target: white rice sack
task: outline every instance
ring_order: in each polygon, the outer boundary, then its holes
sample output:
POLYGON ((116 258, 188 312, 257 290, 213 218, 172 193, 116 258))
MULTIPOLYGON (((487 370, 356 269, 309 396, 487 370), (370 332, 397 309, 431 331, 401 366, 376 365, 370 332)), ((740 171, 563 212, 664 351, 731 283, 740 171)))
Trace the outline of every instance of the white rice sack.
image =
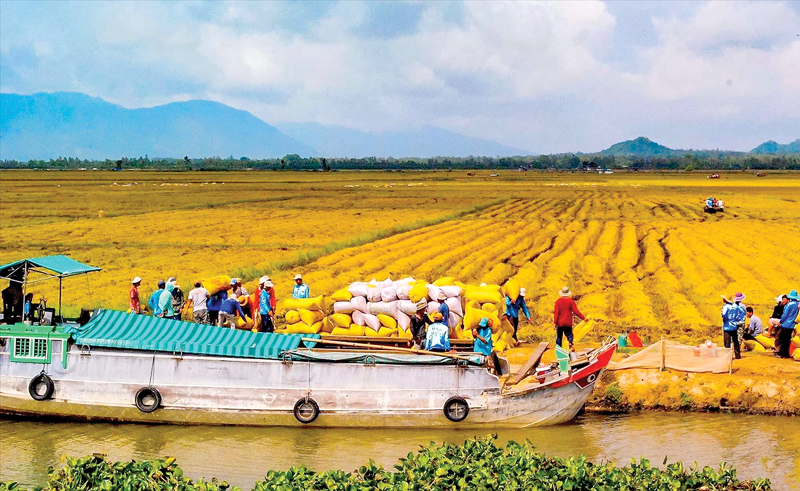
POLYGON ((409 300, 409 293, 411 289, 411 285, 399 285, 396 290, 397 298, 399 300, 409 300))
POLYGON ((427 303, 426 313, 430 314, 434 312, 438 312, 439 311, 440 303, 436 301, 432 301, 427 303))
POLYGON ((407 277, 400 280, 397 280, 395 283, 399 285, 406 285, 411 286, 417 281, 413 278, 411 277, 407 277))
POLYGON ((367 299, 362 296, 357 297, 353 297, 350 302, 353 305, 354 309, 363 313, 367 313, 367 299))
POLYGON ((448 322, 448 326, 451 330, 461 324, 463 317, 460 315, 456 314, 451 311, 449 317, 448 322))
POLYGON ((440 292, 440 288, 437 286, 432 284, 428 284, 427 286, 428 292, 428 298, 433 301, 437 301, 439 297, 440 292))
POLYGON ((356 310, 353 301, 347 302, 340 301, 333 304, 335 314, 336 313, 349 314, 356 310))
POLYGON ((397 317, 398 326, 405 331, 409 329, 411 320, 410 316, 398 310, 397 317))
POLYGON ((366 315, 368 315, 357 310, 355 310, 352 314, 352 319, 354 324, 361 326, 365 326, 366 324, 366 315))
POLYGON ((416 304, 409 300, 398 300, 397 303, 398 312, 403 313, 409 316, 415 315, 416 311, 416 304))
POLYGON ((381 325, 380 321, 376 315, 364 314, 366 325, 375 331, 379 331, 381 325))
POLYGON ((384 287, 381 292, 381 298, 383 302, 391 302, 397 300, 397 293, 394 288, 390 287, 384 287))
POLYGON ((368 314, 375 315, 382 314, 387 315, 393 318, 396 318, 398 310, 397 301, 391 302, 371 302, 367 304, 367 310, 368 314))
POLYGON ((367 293, 367 285, 361 282, 357 282, 351 284, 348 288, 348 292, 355 297, 366 297, 367 293))
POLYGON ((439 290, 448 298, 457 297, 461 295, 462 291, 461 287, 454 285, 449 285, 447 286, 438 286, 439 290))
POLYGON ((390 277, 380 282, 376 285, 382 288, 391 287, 393 282, 390 277))
POLYGON ((445 302, 448 307, 451 314, 455 313, 456 314, 463 317, 463 311, 460 298, 456 297, 450 297, 445 300, 445 302))
POLYGON ((369 302, 381 302, 381 288, 376 286, 372 286, 367 288, 367 293, 366 297, 369 302))

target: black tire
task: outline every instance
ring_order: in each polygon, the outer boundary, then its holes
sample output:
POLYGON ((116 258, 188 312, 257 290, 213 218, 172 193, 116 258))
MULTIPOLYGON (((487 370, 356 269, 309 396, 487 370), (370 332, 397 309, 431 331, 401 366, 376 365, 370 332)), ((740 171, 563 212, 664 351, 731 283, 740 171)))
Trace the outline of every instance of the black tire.
POLYGON ((297 401, 294 406, 293 413, 296 419, 303 424, 309 424, 316 420, 320 413, 318 404, 312 398, 302 398, 297 401))
POLYGON ((44 373, 40 373, 29 382, 29 393, 34 400, 42 401, 52 398, 54 391, 54 383, 48 375, 44 373))
POLYGON ((458 396, 453 396, 446 401, 443 408, 443 413, 447 419, 453 422, 460 422, 467 418, 469 411, 469 406, 466 400, 458 396))
POLYGON ((135 405, 142 413, 150 413, 161 407, 162 399, 160 393, 155 387, 143 387, 135 394, 135 405))

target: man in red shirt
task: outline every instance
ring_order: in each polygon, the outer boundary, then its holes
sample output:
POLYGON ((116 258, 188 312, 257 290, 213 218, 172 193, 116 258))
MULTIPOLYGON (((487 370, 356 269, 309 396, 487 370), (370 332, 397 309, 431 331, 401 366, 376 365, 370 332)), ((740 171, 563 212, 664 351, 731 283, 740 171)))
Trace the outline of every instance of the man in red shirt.
POLYGON ((586 320, 585 316, 578 310, 577 305, 571 297, 571 293, 568 287, 564 286, 559 292, 560 298, 556 300, 554 312, 554 326, 557 332, 556 341, 556 346, 561 346, 562 336, 565 334, 569 343, 570 350, 574 351, 573 340, 573 314, 582 320, 586 320))
POLYGON ((131 313, 136 314, 142 314, 141 310, 138 287, 139 287, 141 282, 141 278, 137 276, 132 281, 132 286, 129 292, 129 304, 131 313))

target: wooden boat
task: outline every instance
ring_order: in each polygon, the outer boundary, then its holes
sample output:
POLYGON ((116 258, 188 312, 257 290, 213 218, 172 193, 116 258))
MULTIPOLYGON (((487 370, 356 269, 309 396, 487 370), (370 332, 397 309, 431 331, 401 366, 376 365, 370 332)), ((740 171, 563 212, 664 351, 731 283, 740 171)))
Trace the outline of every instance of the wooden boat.
POLYGON ((248 332, 104 310, 98 311, 86 325, 32 326, 21 324, 0 326, 0 413, 77 420, 181 424, 348 427, 525 427, 563 423, 572 420, 585 403, 616 348, 613 340, 586 354, 564 370, 555 369, 542 378, 527 377, 539 361, 532 360, 510 385, 507 376, 497 376, 487 366, 486 357, 470 352, 451 357, 395 351, 371 351, 351 348, 333 350, 320 348, 318 337, 298 335, 248 332))

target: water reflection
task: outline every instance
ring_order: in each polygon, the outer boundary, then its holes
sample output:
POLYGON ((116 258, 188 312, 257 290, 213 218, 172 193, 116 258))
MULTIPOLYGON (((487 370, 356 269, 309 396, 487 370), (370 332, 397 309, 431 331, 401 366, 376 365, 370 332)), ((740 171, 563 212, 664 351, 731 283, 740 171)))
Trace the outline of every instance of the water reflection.
POLYGON ((142 459, 175 456, 188 475, 196 478, 217 476, 248 489, 271 469, 282 469, 301 464, 316 470, 337 469, 353 470, 371 459, 390 469, 398 459, 431 441, 459 443, 468 438, 496 433, 501 445, 512 439, 518 441, 530 440, 538 449, 552 455, 569 456, 583 453, 592 461, 613 461, 625 466, 631 458, 643 456, 660 465, 665 456, 672 462, 679 460, 716 467, 724 460, 736 466, 740 477, 770 477, 776 489, 790 489, 797 484, 789 477, 800 471, 800 418, 705 414, 640 414, 625 416, 606 416, 586 415, 567 425, 519 430, 504 429, 469 431, 439 430, 271 428, 183 426, 162 426, 32 422, 0 419, 0 480, 14 479, 28 485, 39 484, 45 479, 47 467, 57 465, 62 455, 81 456, 97 452, 107 453, 112 460, 142 459))

